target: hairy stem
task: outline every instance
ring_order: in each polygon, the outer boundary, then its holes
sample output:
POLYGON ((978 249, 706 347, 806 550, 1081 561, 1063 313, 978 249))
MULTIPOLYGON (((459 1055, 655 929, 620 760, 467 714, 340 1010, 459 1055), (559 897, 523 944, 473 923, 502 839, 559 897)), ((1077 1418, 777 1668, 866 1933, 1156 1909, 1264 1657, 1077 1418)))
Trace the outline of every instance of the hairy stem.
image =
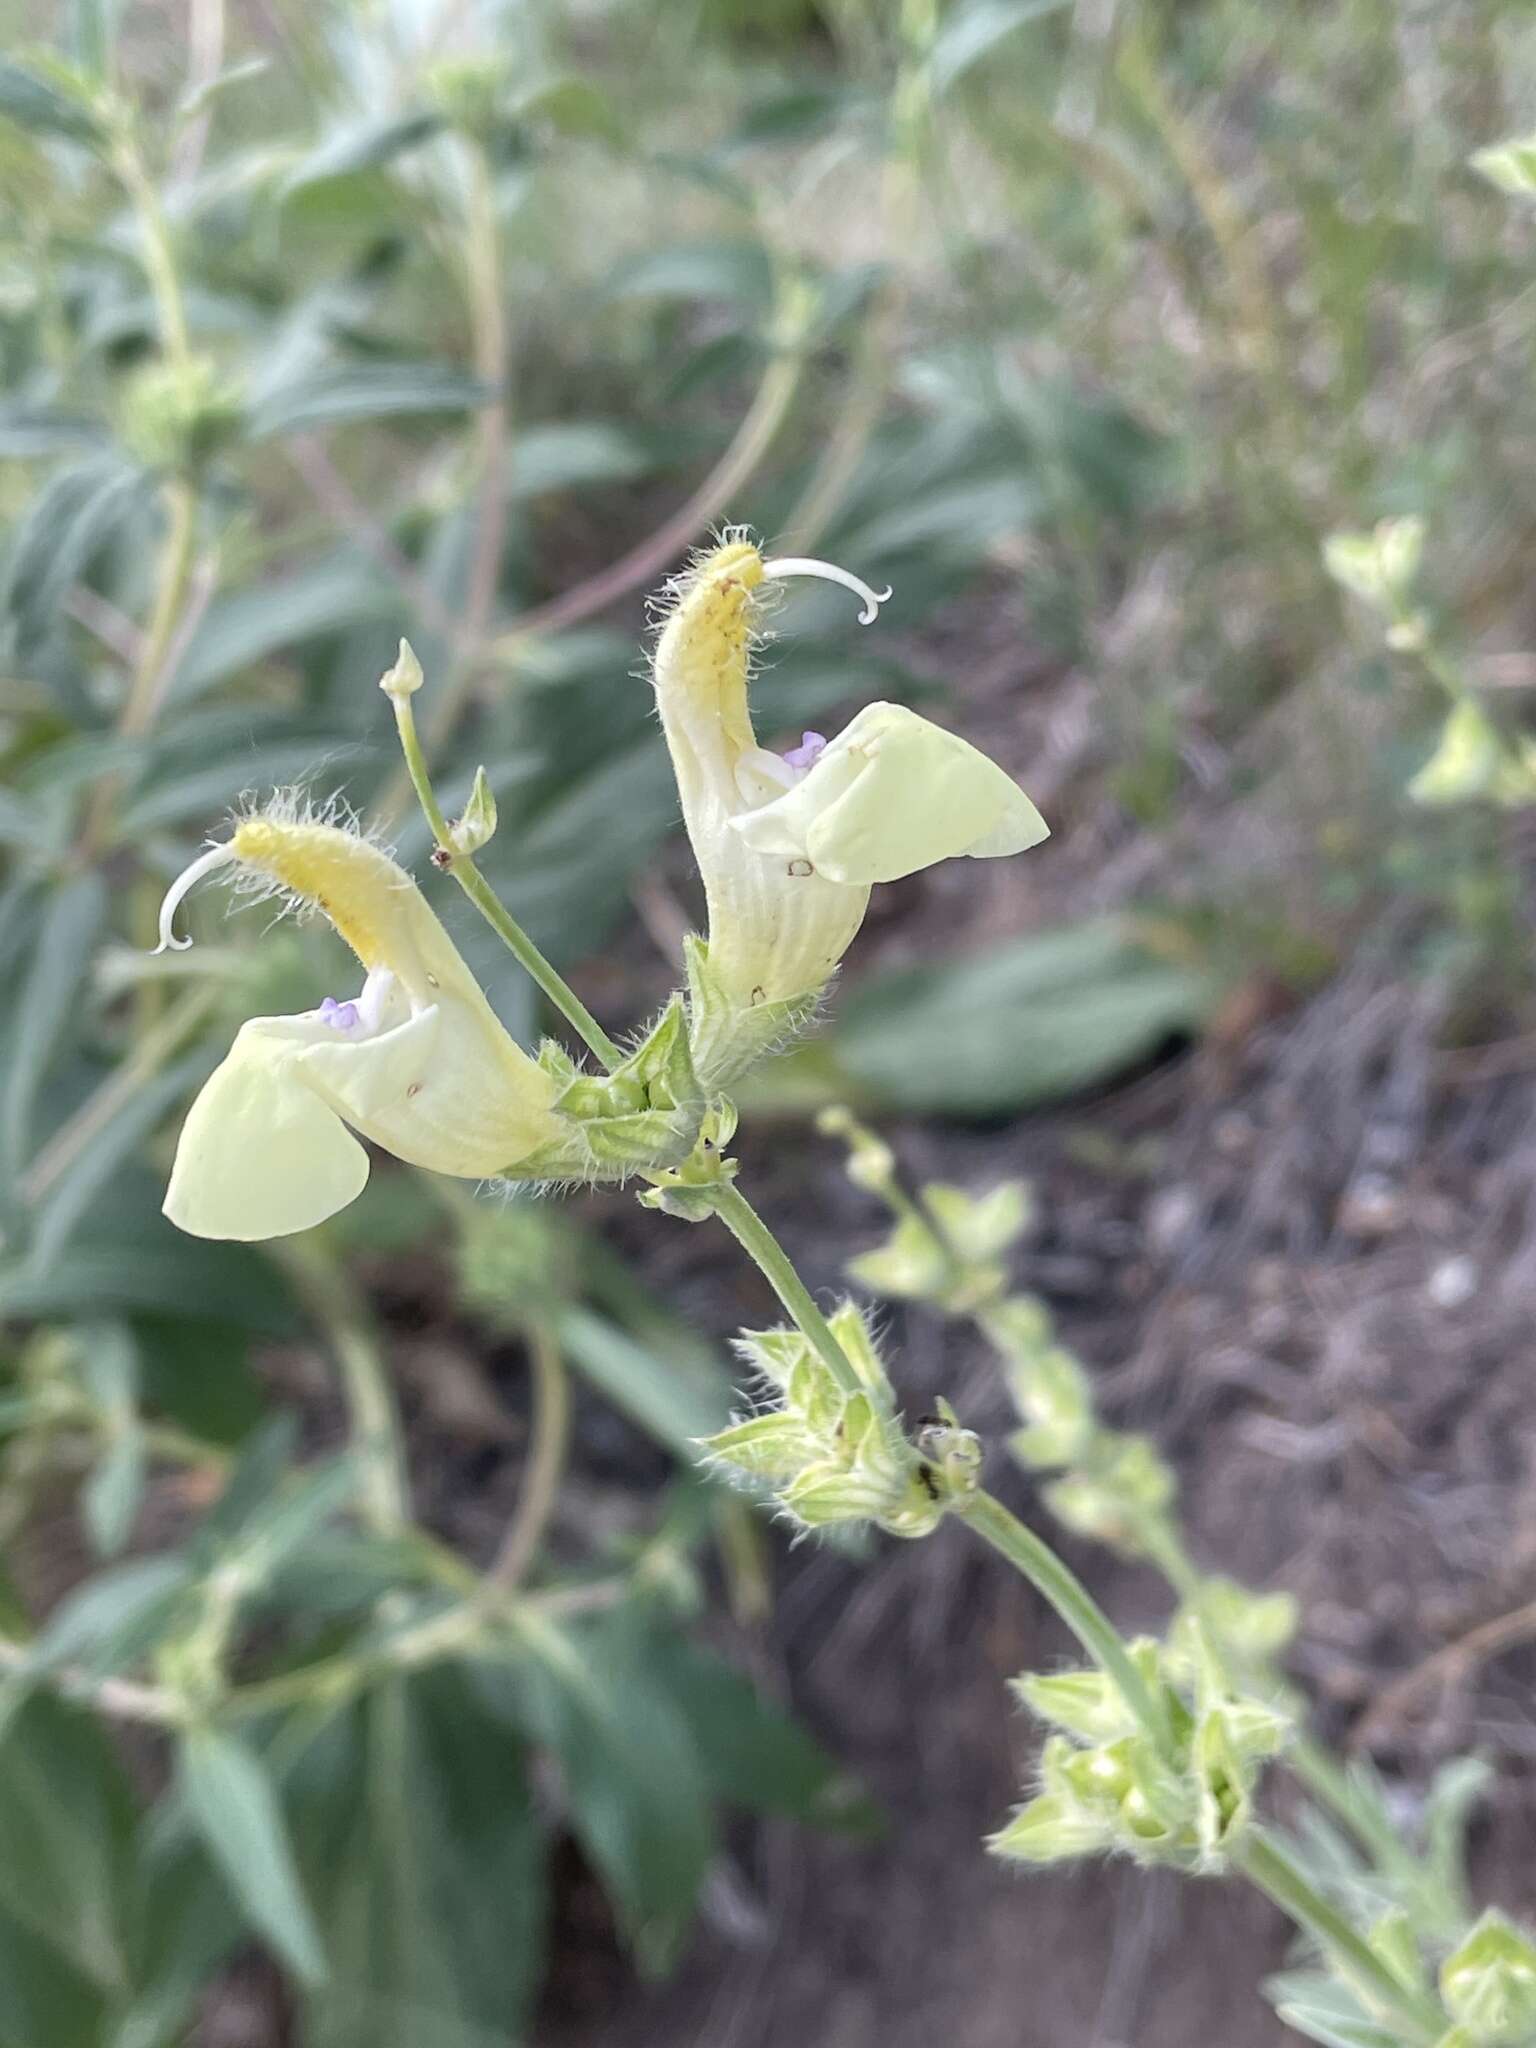
POLYGON ((390 692, 407 773, 436 841, 435 864, 446 870, 521 965, 605 1067, 612 1069, 623 1063, 622 1051, 506 908, 478 870, 472 855, 454 850, 448 821, 433 787, 408 695, 390 692))
POLYGON ((1232 1854, 1232 1864, 1318 1944, 1372 2009, 1409 2029, 1407 2040, 1426 2045, 1438 2041, 1450 2024, 1437 1999, 1427 1992, 1413 1992, 1403 1986, 1349 1921, 1312 1884, 1279 1841, 1264 1829, 1254 1828, 1240 1838, 1232 1854))
POLYGON ((171 363, 184 367, 190 358, 190 340, 182 293, 163 207, 134 135, 121 135, 113 154, 114 169, 133 207, 141 236, 143 266, 154 302, 162 352, 171 363))
POLYGON ((785 1251, 761 1217, 733 1183, 723 1183, 711 1191, 715 1213, 764 1274, 784 1308, 820 1356, 843 1393, 852 1397, 864 1391, 862 1382, 785 1251))
POLYGON ((1089 1655, 1115 1686, 1163 1758, 1173 1761, 1173 1743, 1167 1715, 1133 1662, 1119 1633, 1082 1584, 1053 1550, 991 1494, 980 1490, 961 1508, 962 1519, 1019 1571, 1049 1603, 1089 1655))

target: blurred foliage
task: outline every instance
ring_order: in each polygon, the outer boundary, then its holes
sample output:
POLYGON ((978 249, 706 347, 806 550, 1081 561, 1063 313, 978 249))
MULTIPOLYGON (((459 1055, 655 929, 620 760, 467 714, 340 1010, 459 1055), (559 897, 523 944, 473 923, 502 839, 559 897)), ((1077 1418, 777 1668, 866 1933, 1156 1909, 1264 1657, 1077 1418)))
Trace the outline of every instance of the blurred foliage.
MULTIPOLYGON (((181 2037, 202 1988, 253 1934, 284 1962, 310 2043, 395 2037, 448 2048, 505 2037, 537 1992, 550 1829, 575 1834, 646 1968, 676 1955, 728 1801, 846 1819, 829 1765, 700 1641, 699 1552, 713 1541, 741 1573, 740 1509, 681 1477, 621 1536, 541 1544, 516 1599, 482 1614, 469 1567, 414 1523, 379 1444, 380 1306, 413 1288, 458 1350, 546 1345, 679 1460, 724 1418, 723 1371, 575 1221, 443 1203, 399 1173, 295 1256, 181 1238, 158 1215, 170 1131, 242 1015, 300 1006, 348 973, 326 935, 238 916, 189 956, 147 957, 159 891, 242 791, 302 780, 379 818, 420 858, 373 683, 408 632, 434 682, 424 715, 444 796, 462 804, 481 760, 501 818, 486 872, 557 962, 578 965, 610 950, 675 820, 675 793, 633 665, 639 599, 714 522, 736 516, 897 588, 878 652, 833 601, 800 594, 759 699, 768 736, 871 696, 992 700, 997 640, 1011 656, 1005 716, 1046 730, 1023 671, 1093 677, 1092 735, 1050 809, 1064 857, 1080 827, 1112 858, 1143 836, 1160 916, 1016 938, 987 956, 870 974, 834 1032, 768 1081, 781 1099, 990 1115, 1093 1085, 1201 1025, 1234 943, 1277 974, 1336 953, 1389 902, 1411 905, 1418 964, 1506 997, 1527 978, 1511 820, 1483 801, 1409 802, 1446 717, 1427 644, 1510 739, 1527 687, 1532 229, 1521 148, 1467 167, 1530 120, 1532 49, 1514 0, 1256 9, 1251 0, 1087 10, 1052 0, 722 0, 656 9, 627 0, 176 8, 70 0, 49 43, 15 17, 0 75, 0 1314, 4 1315, 5 1765, 0 1824, 0 2043, 149 2048, 181 2037), (1421 641, 1390 645, 1343 600, 1323 548, 1389 518, 1422 522, 1421 641), (350 1451, 325 1400, 307 1404, 302 1456, 264 1365, 305 1345, 329 1352, 350 1405, 350 1451), (159 1727, 175 1767, 127 1770, 97 1713, 159 1727), (964 1087, 920 1091, 925 1046, 965 1030, 964 1087)), ((514 1029, 536 1028, 529 990, 478 932, 463 944, 514 1029)))

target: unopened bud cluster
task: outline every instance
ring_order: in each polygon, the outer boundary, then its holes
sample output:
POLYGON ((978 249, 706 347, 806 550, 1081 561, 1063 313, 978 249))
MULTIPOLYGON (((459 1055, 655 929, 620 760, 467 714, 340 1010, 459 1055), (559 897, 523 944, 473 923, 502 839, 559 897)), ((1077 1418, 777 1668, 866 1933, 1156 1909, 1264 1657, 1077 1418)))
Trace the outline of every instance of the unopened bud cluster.
POLYGON ((823 1111, 817 1122, 824 1134, 842 1138, 848 1147, 847 1172, 856 1185, 882 1199, 893 1213, 893 1228, 884 1242, 848 1263, 848 1275, 870 1291, 891 1299, 928 1301, 952 1314, 970 1314, 997 1298, 1006 1289, 1005 1255, 1029 1228, 1033 1212, 1026 1184, 1007 1180, 979 1197, 958 1186, 937 1182, 925 1184, 915 1202, 901 1191, 890 1146, 840 1107, 823 1111))
POLYGON ((1267 1700, 1233 1694, 1219 1659, 1196 1625, 1185 1620, 1166 1646, 1145 1639, 1130 1645, 1130 1653, 1171 1732, 1171 1742, 1159 1747, 1108 1676, 1094 1669, 1020 1678, 1014 1690, 1034 1715, 1052 1728, 1041 1757, 1041 1789, 988 1844, 998 1856, 1038 1865, 1101 1853, 1123 1853, 1144 1864, 1163 1864, 1196 1874, 1217 1874, 1249 1818, 1262 1766, 1284 1746, 1292 1726, 1287 1715, 1267 1700))
POLYGON ((1451 2039, 1457 2048, 1527 2048, 1536 2038, 1536 1942, 1498 1911, 1488 1911, 1441 1967, 1439 1978, 1442 1999, 1457 2028, 1451 2039))
POLYGON ((240 390, 211 358, 198 354, 182 360, 155 359, 136 371, 126 384, 122 401, 122 429, 125 443, 147 468, 194 475, 238 433, 244 406, 240 390))
POLYGON ((712 1463, 769 1490, 785 1513, 805 1528, 871 1521, 894 1536, 916 1538, 929 1534, 949 1510, 961 1506, 978 1485, 982 1446, 974 1433, 961 1427, 946 1403, 908 1438, 864 1314, 850 1301, 829 1317, 829 1328, 860 1383, 854 1392, 843 1387, 825 1359, 799 1330, 782 1328, 741 1334, 736 1349, 757 1374, 766 1400, 764 1408, 705 1441, 701 1449, 712 1463))

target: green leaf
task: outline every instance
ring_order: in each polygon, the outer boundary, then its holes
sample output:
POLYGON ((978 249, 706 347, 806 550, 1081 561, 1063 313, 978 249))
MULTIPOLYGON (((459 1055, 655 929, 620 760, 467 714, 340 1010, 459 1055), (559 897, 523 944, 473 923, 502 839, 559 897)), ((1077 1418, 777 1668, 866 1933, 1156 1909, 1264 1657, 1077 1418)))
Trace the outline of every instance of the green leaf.
POLYGON ((1283 2022, 1326 2048, 1401 2048, 1401 2035, 1375 2022, 1345 1985, 1321 1973, 1287 1972, 1268 1978, 1263 1989, 1283 2022))
POLYGON ((107 1435, 105 1449, 82 1491, 82 1512, 88 1532, 98 1555, 114 1556, 126 1546, 142 1495, 146 1463, 144 1442, 138 1416, 138 1358, 132 1330, 120 1323, 82 1325, 77 1335, 82 1349, 80 1376, 107 1435))
POLYGON ((29 67, 10 61, 0 61, 0 116, 34 132, 55 135, 94 145, 103 138, 100 123, 91 111, 85 90, 69 91, 63 71, 58 82, 29 67))
POLYGON ((104 1676, 137 1663, 170 1632, 184 1609, 184 1596, 192 1577, 188 1562, 176 1553, 140 1558, 102 1572, 73 1590, 58 1606, 32 1648, 29 1661, 34 1669, 49 1669, 64 1664, 78 1665, 93 1676, 104 1676))
POLYGON ((296 1830, 331 1965, 330 1980, 308 2003, 305 2048, 493 2048, 522 2039, 542 1967, 545 1917, 544 1843, 530 1795, 524 1746, 457 1669, 446 1666, 383 1684, 329 1729, 289 1788, 296 1830))
POLYGON ((258 1516, 265 1512, 291 1462, 297 1442, 297 1420, 291 1411, 284 1411, 250 1434, 227 1476, 220 1494, 199 1525, 195 1545, 209 1563, 228 1551, 258 1516))
POLYGON ((699 1440, 723 1428, 730 1417, 730 1388, 722 1372, 694 1358, 644 1343, 586 1309, 571 1309, 560 1319, 560 1341, 573 1366, 609 1401, 656 1440, 674 1451, 690 1469, 697 1461, 699 1440))
POLYGON ((12 616, 23 649, 38 647, 56 628, 58 608, 70 586, 81 578, 99 549, 134 514, 142 511, 154 487, 149 476, 110 451, 54 473, 33 498, 12 534, 0 587, 0 611, 12 616))
POLYGON ((324 181, 350 177, 360 172, 378 169, 424 143, 442 130, 442 117, 430 111, 374 118, 339 130, 308 154, 286 175, 281 194, 286 199, 324 181))
POLYGON ((503 1696, 528 1735, 552 1752, 560 1766, 569 1823, 600 1877, 643 1970, 661 1972, 674 1962, 691 1919, 714 1842, 705 1777, 689 1726, 645 1659, 630 1621, 620 1612, 578 1631, 530 1616, 518 1625, 527 1660, 503 1669, 503 1696))
POLYGON ((521 500, 598 484, 634 481, 656 467, 654 456, 639 437, 618 424, 599 420, 544 423, 524 428, 516 438, 508 468, 508 495, 521 500))
POLYGON ((182 1620, 191 1573, 185 1561, 173 1555, 138 1559, 103 1572, 79 1586, 60 1603, 20 1664, 0 1683, 0 1742, 10 1741, 38 1678, 63 1664, 76 1665, 93 1678, 135 1667, 182 1620))
POLYGON ((313 370, 264 395, 250 410, 247 436, 253 440, 378 419, 468 412, 490 403, 495 394, 485 382, 442 362, 386 362, 313 370))
POLYGON ((0 403, 0 458, 18 460, 35 458, 103 444, 109 438, 104 424, 87 415, 72 413, 57 407, 16 400, 0 403))
POLYGON ((997 45, 1027 23, 1068 8, 1072 0, 974 0, 972 4, 949 10, 931 51, 929 70, 934 94, 943 93, 996 50, 997 45))
POLYGON ((218 597, 210 606, 177 667, 168 692, 179 703, 197 697, 275 655, 328 634, 337 634, 363 621, 392 622, 400 617, 400 597, 371 562, 349 550, 328 555, 307 569, 218 597))
POLYGON ((23 1967, 34 1984, 64 1972, 80 1981, 60 1990, 82 2002, 87 1984, 98 1994, 121 1983, 124 1976, 127 1851, 132 1819, 131 1795, 111 1745, 94 1715, 40 1694, 25 1703, 14 1722, 0 1775, 0 2039, 42 2042, 86 2040, 91 2036, 42 2032, 18 2036, 7 2023, 8 1961, 15 1963, 21 1933, 29 1959, 23 1967))
POLYGON ((146 1315, 135 1320, 141 1355, 145 1404, 217 1449, 228 1449, 250 1433, 263 1413, 263 1395, 251 1364, 251 1334, 234 1323, 194 1318, 178 1320, 146 1315))
POLYGON ((344 759, 347 772, 369 770, 387 758, 383 744, 368 749, 347 738, 337 742, 318 729, 305 736, 258 746, 231 749, 224 757, 157 779, 124 802, 118 828, 125 838, 199 821, 231 806, 244 791, 287 787, 304 781, 321 761, 337 765, 344 759))
POLYGON ((106 2003, 101 1987, 68 1965, 43 1931, 0 1906, 0 2040, 9 2048, 32 2048, 32 2044, 68 2044, 68 2048, 98 2048, 106 2003))
POLYGON ((185 1099, 213 1065, 215 1054, 205 1047, 145 1082, 95 1135, 89 1146, 66 1167, 51 1187, 37 1213, 30 1254, 41 1266, 51 1265, 65 1249, 103 1187, 174 1106, 185 1099))
POLYGON ((269 1262, 249 1247, 193 1240, 170 1225, 159 1212, 165 1184, 157 1175, 122 1170, 61 1254, 46 1266, 27 1256, 0 1260, 0 1312, 27 1321, 99 1313, 144 1313, 204 1319, 212 1303, 226 1322, 271 1335, 291 1334, 298 1322, 291 1294, 269 1262))
POLYGON ((781 1813, 815 1825, 867 1828, 876 1818, 875 1809, 806 1730, 758 1691, 743 1674, 675 1630, 658 1628, 650 1634, 642 1652, 689 1728, 697 1754, 716 1798, 759 1811, 781 1813))
POLYGON ((319 1463, 270 1492, 246 1519, 221 1562, 236 1565, 250 1590, 263 1585, 349 1502, 356 1490, 357 1474, 355 1460, 350 1455, 319 1463))
POLYGON ((71 0, 70 9, 71 42, 75 61, 82 75, 96 82, 102 81, 109 76, 122 0, 71 0))
POLYGON ((848 990, 829 1034, 768 1067, 741 1091, 743 1105, 809 1107, 843 1100, 871 1110, 899 1110, 982 1117, 1065 1097, 1109 1081, 1172 1037, 1197 1030, 1221 994, 1215 974, 1168 962, 1138 943, 1121 920, 1107 919, 1030 936, 967 959, 939 961, 867 977, 848 990))
POLYGON ((756 240, 715 242, 688 242, 654 248, 623 266, 607 285, 607 296, 619 300, 653 297, 733 301, 765 311, 773 297, 772 267, 762 241, 756 240))
POLYGON ((17 1004, 4 1092, 0 1150, 14 1173, 29 1151, 34 1103, 40 1085, 63 1046, 69 1042, 77 1000, 106 917, 107 899, 103 881, 92 871, 56 885, 44 911, 32 962, 17 1004))
POLYGON ((207 112, 213 102, 232 89, 266 75, 271 68, 270 60, 257 55, 226 66, 213 76, 195 84, 177 101, 176 116, 182 122, 193 120, 207 112))
POLYGON ((312 1986, 325 1981, 326 1963, 320 1937, 301 1885, 275 1793, 263 1762, 242 1740, 208 1725, 190 1730, 179 1745, 179 1787, 189 1813, 222 1877, 252 1923, 302 1982, 312 1986))
POLYGON ((196 1995, 240 1942, 244 1931, 239 1908, 211 1866, 209 1855, 183 1804, 172 1789, 141 1823, 135 1846, 134 1896, 131 1922, 132 1982, 106 2048, 161 2048, 185 2038, 184 2029, 196 1995))
POLYGON ((88 1534, 98 1556, 116 1556, 126 1547, 141 1503, 146 1475, 146 1448, 142 1431, 134 1424, 123 1427, 111 1440, 84 1484, 81 1497, 82 1512, 88 1534))

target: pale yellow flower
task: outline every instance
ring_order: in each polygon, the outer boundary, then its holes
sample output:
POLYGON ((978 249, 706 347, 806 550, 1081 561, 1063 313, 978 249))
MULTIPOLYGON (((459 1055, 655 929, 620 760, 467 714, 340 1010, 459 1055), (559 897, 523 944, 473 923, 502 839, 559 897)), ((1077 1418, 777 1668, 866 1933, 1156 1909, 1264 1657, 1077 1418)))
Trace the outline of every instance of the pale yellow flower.
POLYGON ((825 985, 863 921, 871 888, 952 856, 995 857, 1020 852, 1047 837, 1048 826, 1012 778, 967 742, 900 705, 871 703, 830 743, 811 733, 785 757, 758 745, 748 704, 751 650, 762 623, 765 587, 788 576, 815 575, 845 584, 862 599, 861 622, 871 622, 884 598, 832 565, 806 560, 766 561, 750 540, 729 537, 681 580, 654 657, 657 704, 674 765, 684 817, 707 895, 709 977, 717 993, 744 1010, 812 996, 825 985))
POLYGON ((174 911, 189 889, 206 874, 222 869, 321 911, 354 951, 367 975, 358 996, 293 1015, 254 1018, 242 1026, 226 1059, 203 1086, 183 1126, 164 1207, 171 1221, 195 1236, 252 1240, 288 1234, 318 1223, 357 1197, 367 1180, 370 1164, 358 1132, 405 1162, 476 1180, 502 1174, 561 1134, 551 1107, 559 1086, 505 1031, 469 969, 409 875, 383 850, 350 828, 290 815, 279 808, 240 820, 230 840, 195 861, 168 893, 161 914, 161 947, 186 945, 171 936, 174 911))

